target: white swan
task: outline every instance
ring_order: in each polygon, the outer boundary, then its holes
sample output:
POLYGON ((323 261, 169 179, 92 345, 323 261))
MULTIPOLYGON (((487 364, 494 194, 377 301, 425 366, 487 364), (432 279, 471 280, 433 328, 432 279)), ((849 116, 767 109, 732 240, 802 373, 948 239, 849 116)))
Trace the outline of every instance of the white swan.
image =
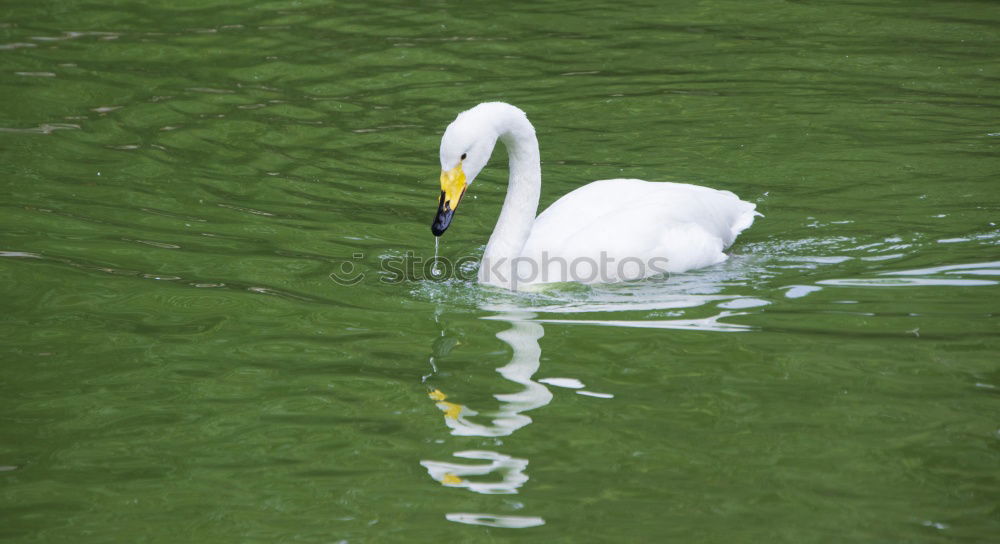
POLYGON ((441 177, 441 198, 431 232, 440 237, 451 223, 455 211, 466 190, 490 158, 497 138, 504 142, 509 154, 509 185, 500 216, 484 252, 478 275, 479 282, 514 290, 537 284, 568 281, 587 283, 635 280, 665 273, 678 273, 723 262, 728 256, 722 251, 732 244, 738 234, 752 224, 757 213, 754 204, 742 201, 733 193, 689 184, 623 179, 595 181, 564 195, 536 218, 541 184, 540 158, 535 131, 522 110, 502 102, 483 103, 459 114, 446 130, 440 144, 441 177))

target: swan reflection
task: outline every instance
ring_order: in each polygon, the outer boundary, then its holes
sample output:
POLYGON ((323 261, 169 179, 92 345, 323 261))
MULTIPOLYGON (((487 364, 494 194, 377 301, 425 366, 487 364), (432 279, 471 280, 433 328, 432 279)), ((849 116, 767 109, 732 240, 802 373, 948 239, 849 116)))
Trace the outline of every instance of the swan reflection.
MULTIPOLYGON (((536 380, 542 354, 539 341, 544 335, 544 325, 580 325, 740 332, 751 330, 749 326, 727 323, 721 319, 741 314, 730 310, 761 305, 756 301, 733 304, 739 297, 700 294, 681 296, 674 295, 665 300, 638 303, 610 300, 589 304, 576 303, 533 307, 532 311, 510 306, 487 306, 482 308, 495 313, 482 318, 506 322, 510 326, 495 335, 512 350, 511 361, 495 370, 507 381, 519 385, 519 390, 513 393, 498 393, 491 395, 500 405, 488 409, 462 404, 439 388, 430 389, 429 397, 443 414, 443 420, 452 436, 494 438, 508 436, 533 422, 528 413, 552 402, 553 394, 547 386, 563 388, 597 399, 613 399, 613 394, 586 390, 584 382, 572 377, 546 377, 536 380), (655 310, 671 310, 701 306, 707 303, 717 304, 717 313, 708 317, 691 319, 606 319, 610 311, 629 312, 655 310), (557 315, 561 318, 539 318, 539 312, 557 315), (569 316, 591 317, 589 319, 565 319, 569 316)), ((529 460, 494 451, 478 449, 453 452, 452 456, 469 462, 420 460, 430 477, 445 487, 460 488, 479 494, 516 494, 529 480, 528 468, 529 460)), ((445 516, 453 522, 494 527, 519 528, 534 527, 546 523, 542 517, 453 512, 445 516)), ((447 355, 457 343, 442 332, 441 338, 435 339, 433 353, 429 360, 432 370, 425 381, 437 374, 436 358, 447 355)))
POLYGON ((421 465, 425 467, 432 478, 449 487, 462 487, 474 492, 485 494, 512 494, 528 480, 525 470, 529 461, 490 451, 473 450, 454 452, 454 457, 490 461, 486 464, 467 464, 432 461, 421 461, 421 465), (501 481, 479 482, 468 480, 467 476, 487 476, 485 475, 499 476, 501 481))
MULTIPOLYGON (((492 395, 501 404, 497 409, 487 413, 482 413, 467 406, 449 401, 447 395, 438 388, 428 394, 444 414, 444 421, 453 436, 506 437, 533 421, 525 412, 545 406, 552 400, 552 393, 542 384, 531 379, 540 367, 541 348, 538 341, 544 334, 543 325, 532 320, 536 314, 522 311, 509 311, 493 317, 510 323, 511 327, 496 334, 499 339, 512 348, 511 362, 495 370, 505 379, 521 386, 521 391, 492 395)), ((481 461, 477 463, 462 463, 428 460, 419 462, 432 478, 447 487, 463 488, 479 494, 513 494, 530 479, 526 472, 528 460, 492 451, 482 450, 456 451, 453 457, 481 461)), ((540 517, 455 512, 446 514, 446 519, 453 522, 493 527, 516 528, 536 527, 546 522, 540 517)), ((444 340, 443 336, 434 344, 446 353, 455 344, 444 340)), ((436 367, 433 355, 429 362, 436 373, 436 367)))
POLYGON ((492 527, 509 528, 527 528, 539 526, 545 524, 544 519, 539 517, 523 516, 501 516, 489 514, 459 513, 450 513, 445 516, 450 521, 468 524, 492 527))
POLYGON ((486 416, 489 422, 478 422, 471 419, 481 413, 467 406, 448 401, 445 393, 436 389, 428 393, 444 413, 444 420, 452 435, 492 437, 507 436, 532 422, 531 418, 523 413, 547 405, 552 399, 552 393, 543 385, 531 379, 540 366, 541 349, 538 341, 544 334, 542 324, 530 320, 536 314, 525 312, 513 312, 495 318, 510 322, 512 327, 495 335, 513 349, 513 356, 508 364, 495 370, 506 379, 522 386, 522 390, 514 393, 493 395, 500 403, 500 407, 486 416))

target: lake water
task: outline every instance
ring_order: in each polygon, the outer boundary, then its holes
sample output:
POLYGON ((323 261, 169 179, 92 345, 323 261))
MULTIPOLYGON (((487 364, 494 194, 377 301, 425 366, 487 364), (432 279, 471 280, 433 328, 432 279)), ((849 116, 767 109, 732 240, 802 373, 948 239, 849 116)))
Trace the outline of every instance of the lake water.
MULTIPOLYGON (((1000 532, 1000 212, 1000 5, 996 2, 867 1, 533 2, 511 9, 494 2, 435 2, 407 8, 391 2, 268 1, 96 2, 11 0, 0 7, 0 361, 0 538, 26 542, 994 542, 1000 532), (440 133, 458 112, 488 99, 523 107, 537 128, 543 161, 542 206, 589 180, 623 176, 691 182, 734 191, 766 215, 737 241, 726 264, 660 281, 511 295, 456 278, 430 279, 440 133), (386 269, 405 261, 405 278, 386 269)), ((505 194, 506 162, 500 146, 440 243, 442 257, 480 255, 505 194)))

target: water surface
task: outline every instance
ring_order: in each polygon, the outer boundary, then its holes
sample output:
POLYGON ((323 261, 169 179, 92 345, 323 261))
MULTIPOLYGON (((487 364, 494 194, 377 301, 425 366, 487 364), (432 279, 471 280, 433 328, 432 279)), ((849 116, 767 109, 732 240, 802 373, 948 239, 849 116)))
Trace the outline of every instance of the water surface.
MULTIPOLYGON (((990 542, 1000 530, 1000 426, 997 301, 1000 275, 1000 67, 1000 6, 992 2, 704 2, 534 3, 505 10, 487 2, 439 2, 404 8, 391 3, 229 2, 8 2, 0 11, 0 211, 0 512, 0 536, 15 542, 284 542, 990 542), (439 135, 457 112, 485 100, 505 100, 523 108, 537 127, 543 160, 543 207, 585 181, 622 176, 692 182, 734 191, 767 215, 740 237, 727 264, 661 281, 508 295, 460 280, 425 278, 423 260, 404 281, 386 282, 386 261, 433 257, 439 135), (349 286, 330 277, 345 271, 365 276, 349 286)), ((504 196, 505 162, 499 148, 441 242, 440 255, 453 259, 481 252, 504 196)))

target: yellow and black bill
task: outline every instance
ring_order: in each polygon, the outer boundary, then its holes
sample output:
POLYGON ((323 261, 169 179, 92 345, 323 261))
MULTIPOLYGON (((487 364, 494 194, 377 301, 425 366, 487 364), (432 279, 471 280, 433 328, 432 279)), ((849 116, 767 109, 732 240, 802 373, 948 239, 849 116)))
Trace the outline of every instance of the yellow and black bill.
POLYGON ((441 236, 450 225, 455 211, 467 187, 466 178, 460 163, 452 169, 447 171, 442 171, 440 178, 441 186, 441 194, 437 214, 431 226, 432 233, 436 236, 441 236))

